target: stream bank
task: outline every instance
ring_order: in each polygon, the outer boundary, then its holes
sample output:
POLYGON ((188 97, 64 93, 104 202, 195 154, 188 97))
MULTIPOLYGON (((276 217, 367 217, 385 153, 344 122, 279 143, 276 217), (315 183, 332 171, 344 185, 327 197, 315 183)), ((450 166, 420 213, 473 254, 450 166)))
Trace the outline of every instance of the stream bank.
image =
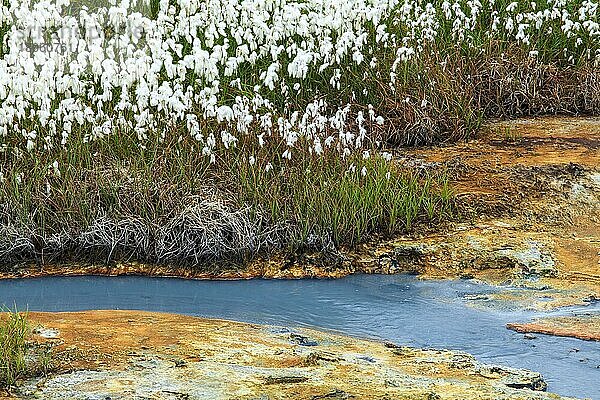
POLYGON ((74 313, 31 313, 30 318, 40 326, 34 339, 41 343, 53 343, 56 349, 57 372, 52 376, 29 382, 19 392, 23 398, 66 399, 126 399, 149 398, 172 399, 257 399, 349 399, 353 398, 436 399, 474 398, 485 399, 561 399, 557 395, 541 392, 546 386, 539 374, 517 369, 481 364, 468 354, 441 350, 423 350, 357 339, 306 329, 275 328, 220 320, 210 320, 177 315, 127 311, 95 311, 74 313))
POLYGON ((396 163, 423 173, 446 171, 455 189, 459 214, 455 220, 435 228, 391 239, 376 239, 352 249, 342 248, 320 253, 273 254, 266 258, 258 258, 242 266, 193 269, 167 265, 159 266, 128 262, 93 265, 59 264, 20 266, 0 272, 0 278, 77 275, 134 275, 180 277, 195 279, 306 278, 337 278, 358 273, 390 274, 407 272, 434 279, 471 278, 494 284, 505 284, 543 291, 543 302, 528 297, 529 291, 515 291, 511 300, 529 302, 536 308, 553 308, 568 305, 589 303, 600 296, 600 118, 571 117, 546 117, 487 123, 479 137, 466 142, 428 148, 396 149, 394 155, 396 163))

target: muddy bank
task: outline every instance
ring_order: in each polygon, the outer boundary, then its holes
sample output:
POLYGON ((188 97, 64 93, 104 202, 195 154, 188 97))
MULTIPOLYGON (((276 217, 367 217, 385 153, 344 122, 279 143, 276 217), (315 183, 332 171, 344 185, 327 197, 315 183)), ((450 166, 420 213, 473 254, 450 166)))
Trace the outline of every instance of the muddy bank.
POLYGON ((600 341, 600 315, 581 315, 579 316, 568 316, 549 318, 538 319, 529 323, 512 323, 507 325, 508 328, 523 333, 537 333, 557 336, 572 337, 584 340, 600 341))
POLYGON ((557 399, 561 397, 540 391, 546 386, 539 373, 481 364, 467 354, 441 350, 421 350, 304 329, 293 330, 218 320, 211 320, 167 314, 126 311, 92 311, 76 313, 31 313, 31 319, 36 327, 34 340, 39 344, 50 343, 54 346, 55 372, 47 377, 27 382, 15 396, 23 398, 67 399, 80 398, 131 398, 144 397, 168 399, 226 398, 247 399, 253 398, 344 399, 354 398, 435 399, 453 398, 510 399, 557 399))
POLYGON ((48 276, 86 276, 90 275, 109 276, 128 276, 177 277, 189 279, 212 280, 230 280, 259 278, 278 279, 325 278, 340 278, 358 272, 368 272, 353 267, 348 260, 342 261, 337 258, 333 260, 327 260, 323 263, 323 254, 312 255, 308 254, 295 259, 276 254, 268 258, 262 258, 256 259, 244 265, 232 265, 228 267, 222 263, 212 268, 208 266, 197 268, 163 265, 156 265, 133 262, 121 262, 108 265, 98 264, 66 264, 35 266, 34 265, 20 266, 8 270, 0 271, 0 279, 29 278, 48 276))

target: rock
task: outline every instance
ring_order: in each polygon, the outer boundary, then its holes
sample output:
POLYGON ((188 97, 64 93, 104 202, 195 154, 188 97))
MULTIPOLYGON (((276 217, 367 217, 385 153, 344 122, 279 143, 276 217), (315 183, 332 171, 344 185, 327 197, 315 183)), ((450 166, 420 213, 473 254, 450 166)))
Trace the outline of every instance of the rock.
POLYGON ((328 352, 312 352, 305 357, 305 365, 318 365, 318 361, 333 362, 339 362, 340 360, 336 354, 328 352))
POLYGON ((177 359, 178 360, 174 360, 175 367, 184 367, 188 364, 183 360, 177 359))
POLYGON ((397 244, 394 250, 394 255, 396 259, 400 259, 405 261, 412 262, 417 261, 424 257, 428 254, 432 252, 433 249, 429 245, 422 243, 408 243, 406 244, 397 244))
POLYGON ((479 365, 478 368, 480 374, 485 377, 496 377, 505 385, 511 388, 520 389, 529 389, 537 391, 546 391, 547 385, 542 376, 538 373, 526 370, 494 365, 479 365))
POLYGON ((530 276, 536 276, 553 277, 557 275, 558 271, 556 267, 556 263, 550 251, 546 250, 544 246, 540 242, 532 240, 528 240, 525 248, 517 249, 501 249, 497 253, 508 258, 516 266, 520 267, 524 274, 530 276))
POLYGON ((338 400, 355 398, 355 396, 349 394, 341 390, 336 389, 326 394, 312 396, 312 400, 329 399, 338 399, 338 400))
POLYGON ((292 332, 289 336, 291 341, 302 346, 318 346, 318 342, 311 339, 305 336, 299 334, 293 333, 292 332))
POLYGON ((283 384, 297 383, 306 382, 309 378, 305 376, 279 376, 275 377, 273 376, 269 376, 264 378, 264 383, 268 385, 283 384))
POLYGON ((59 337, 59 331, 55 329, 49 329, 42 327, 44 326, 41 326, 34 328, 32 332, 34 335, 38 335, 43 338, 46 339, 55 339, 59 337))
POLYGON ((465 294, 463 297, 464 300, 469 301, 490 301, 490 299, 489 295, 481 294, 465 294))

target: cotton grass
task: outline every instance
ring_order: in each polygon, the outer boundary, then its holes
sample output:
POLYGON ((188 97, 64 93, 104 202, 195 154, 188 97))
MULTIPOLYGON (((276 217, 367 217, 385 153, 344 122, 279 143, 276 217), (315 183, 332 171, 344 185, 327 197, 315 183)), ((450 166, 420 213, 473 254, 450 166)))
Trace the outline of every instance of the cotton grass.
MULTIPOLYGON (((141 146, 157 131, 164 135, 169 127, 186 125, 186 133, 198 142, 198 150, 214 162, 217 148, 231 149, 242 136, 249 135, 263 147, 268 142, 284 143, 281 153, 288 158, 300 151, 320 153, 329 148, 343 154, 370 144, 383 121, 373 80, 394 90, 407 69, 440 46, 452 43, 470 53, 494 42, 510 42, 535 59, 559 61, 563 65, 588 64, 596 68, 600 58, 598 4, 592 1, 504 2, 500 1, 434 2, 385 0, 354 0, 339 2, 312 0, 302 2, 274 1, 169 0, 105 1, 32 0, 11 2, 2 6, 3 46, 0 74, 0 125, 5 151, 22 152, 69 151, 74 130, 85 130, 84 141, 92 141, 124 131, 135 132, 141 146), (359 114, 364 106, 370 113, 359 114)), ((428 98, 408 98, 408 102, 428 103, 428 98)))
POLYGON ((468 138, 477 131, 483 118, 549 114, 596 114, 600 111, 598 2, 555 0, 526 2, 486 1, 351 0, 347 1, 198 0, 124 1, 17 0, 3 3, 0 18, 0 203, 2 207, 0 249, 5 263, 90 258, 111 262, 118 259, 197 265, 220 259, 241 259, 282 246, 297 250, 309 243, 357 244, 375 233, 390 235, 412 229, 417 222, 436 223, 451 215, 451 191, 444 176, 428 176, 400 169, 381 153, 396 145, 420 145, 468 138))

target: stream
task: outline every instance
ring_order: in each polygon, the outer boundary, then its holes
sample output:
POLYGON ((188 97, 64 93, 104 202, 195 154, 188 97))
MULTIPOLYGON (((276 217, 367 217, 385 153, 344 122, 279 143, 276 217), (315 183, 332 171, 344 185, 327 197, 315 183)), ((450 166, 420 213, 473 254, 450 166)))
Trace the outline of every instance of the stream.
MULTIPOLYGON (((310 327, 334 331, 359 337, 379 339, 409 346, 441 348, 466 351, 484 362, 534 370, 542 373, 548 385, 548 391, 564 395, 600 399, 600 343, 536 334, 536 339, 528 340, 521 334, 505 329, 505 323, 529 321, 533 317, 555 314, 516 308, 488 307, 484 309, 472 307, 466 297, 480 296, 503 289, 466 280, 454 281, 422 281, 411 275, 356 275, 336 280, 258 280, 236 281, 197 281, 171 278, 125 277, 54 277, 8 280, 0 280, 0 305, 35 311, 73 311, 99 309, 128 309, 158 311, 273 325, 310 327)), ((558 310, 564 314, 579 312, 600 312, 597 306, 558 310)))

